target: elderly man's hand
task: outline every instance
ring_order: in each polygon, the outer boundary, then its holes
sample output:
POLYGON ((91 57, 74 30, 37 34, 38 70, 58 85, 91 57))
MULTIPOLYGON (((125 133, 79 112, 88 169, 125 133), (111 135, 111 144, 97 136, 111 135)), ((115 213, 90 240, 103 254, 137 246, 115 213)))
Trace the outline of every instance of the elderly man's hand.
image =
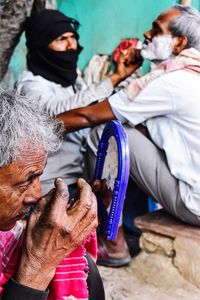
POLYGON ((54 275, 56 266, 68 255, 81 244, 84 239, 94 230, 97 225, 97 208, 96 199, 89 186, 83 179, 79 179, 77 184, 80 190, 79 198, 73 206, 67 210, 67 205, 69 196, 67 187, 61 179, 57 179, 55 184, 56 188, 51 191, 40 201, 31 215, 28 222, 22 255, 17 275, 17 280, 22 284, 36 289, 45 290, 54 275))

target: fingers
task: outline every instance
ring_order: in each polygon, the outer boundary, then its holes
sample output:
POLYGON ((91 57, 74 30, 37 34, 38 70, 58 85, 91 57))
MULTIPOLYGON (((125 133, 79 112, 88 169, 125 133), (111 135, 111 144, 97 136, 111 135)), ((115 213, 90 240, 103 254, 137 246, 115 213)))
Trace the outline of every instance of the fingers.
POLYGON ((31 253, 30 257, 34 257, 33 253, 37 253, 37 259, 43 264, 47 263, 48 267, 48 262, 44 258, 48 257, 48 259, 54 266, 73 250, 77 248, 83 241, 98 225, 97 216, 97 205, 96 198, 92 191, 90 186, 84 180, 80 179, 78 180, 77 184, 80 191, 80 197, 73 207, 67 211, 68 190, 67 187, 62 180, 57 179, 55 183, 55 189, 42 199, 40 205, 30 217, 30 223, 27 229, 26 238, 26 249, 31 253))
POLYGON ((40 223, 42 222, 46 223, 51 222, 57 222, 57 220, 61 220, 65 214, 69 197, 68 187, 67 186, 63 181, 63 180, 59 178, 55 180, 55 188, 49 191, 49 193, 43 197, 42 198, 35 207, 32 215, 29 222, 33 223, 40 218, 40 223))
POLYGON ((136 54, 136 50, 132 48, 131 49, 127 49, 127 52, 125 56, 124 54, 125 65, 128 66, 129 66, 129 64, 133 62, 135 59, 136 54))
POLYGON ((73 229, 70 234, 71 234, 71 238, 69 239, 73 242, 74 241, 77 245, 81 243, 86 237, 88 235, 98 226, 97 213, 97 205, 96 198, 93 193, 92 199, 92 203, 90 209, 87 213, 82 219, 75 223, 73 224, 75 225, 73 229))
POLYGON ((106 209, 108 208, 112 200, 112 197, 113 193, 111 188, 110 188, 106 179, 102 179, 104 180, 101 180, 101 189, 99 193, 101 201, 102 201, 106 209))
POLYGON ((101 189, 101 181, 98 179, 96 179, 93 183, 92 181, 91 187, 94 194, 95 192, 95 194, 99 192, 101 189))
POLYGON ((73 238, 74 242, 75 241, 73 249, 72 248, 71 252, 83 243, 83 242, 93 231, 98 225, 98 224, 97 220, 94 220, 94 221, 90 223, 90 225, 81 231, 80 231, 78 235, 73 238))
POLYGON ((48 202, 50 197, 52 197, 52 195, 54 191, 54 189, 50 191, 46 196, 42 197, 34 207, 34 209, 32 210, 30 215, 27 220, 27 228, 29 229, 28 232, 31 232, 33 228, 38 221, 40 217, 44 211, 48 202))
MULTIPOLYGON (((69 198, 69 193, 67 185, 66 185, 62 179, 58 178, 55 181, 55 194, 50 200, 48 204, 49 206, 50 204, 50 215, 53 217, 55 217, 55 222, 57 218, 63 218, 67 209, 67 206, 69 198)), ((53 222, 53 219, 52 220, 53 222)))
POLYGON ((109 185, 107 180, 105 179, 100 179, 102 180, 96 179, 91 185, 92 190, 95 194, 99 192, 103 192, 108 190, 109 189, 109 185))
POLYGON ((132 47, 130 47, 123 51, 122 55, 125 66, 127 67, 131 64, 135 64, 140 63, 140 65, 143 61, 143 59, 140 54, 140 50, 138 49, 136 49, 131 46, 132 47))
POLYGON ((78 179, 77 184, 80 190, 79 195, 80 193, 79 198, 73 206, 72 208, 67 211, 68 216, 73 216, 74 224, 75 224, 81 221, 86 214, 91 210, 92 211, 94 203, 94 201, 96 206, 96 198, 91 189, 90 185, 86 183, 83 179, 78 179))
POLYGON ((85 188, 84 187, 84 186, 88 186, 88 183, 82 178, 78 178, 77 181, 77 186, 81 189, 85 188))
POLYGON ((34 212, 40 214, 42 213, 47 206, 50 207, 51 205, 52 200, 55 196, 56 192, 56 189, 54 188, 50 190, 47 194, 43 196, 39 202, 37 204, 34 209, 34 212))
POLYGON ((105 179, 104 179, 100 182, 102 183, 101 186, 101 191, 104 192, 108 192, 106 191, 110 190, 109 184, 107 180, 105 179))
POLYGON ((81 205, 84 210, 86 210, 85 213, 87 212, 88 208, 90 208, 90 207, 92 203, 92 196, 93 194, 90 186, 84 179, 80 178, 79 178, 77 182, 77 185, 79 189, 79 200, 81 205))
POLYGON ((35 209, 37 214, 37 210, 40 217, 39 220, 39 225, 43 224, 44 225, 56 224, 60 224, 65 216, 66 216, 65 213, 67 209, 67 205, 69 197, 68 187, 67 186, 62 179, 58 178, 55 181, 55 188, 51 190, 48 194, 44 196, 42 200, 35 209))
POLYGON ((78 231, 80 232, 90 225, 91 223, 97 219, 97 203, 95 195, 93 193, 92 197, 92 201, 90 209, 88 211, 82 219, 78 222, 77 223, 75 227, 75 231, 76 231, 78 227, 79 229, 78 231))

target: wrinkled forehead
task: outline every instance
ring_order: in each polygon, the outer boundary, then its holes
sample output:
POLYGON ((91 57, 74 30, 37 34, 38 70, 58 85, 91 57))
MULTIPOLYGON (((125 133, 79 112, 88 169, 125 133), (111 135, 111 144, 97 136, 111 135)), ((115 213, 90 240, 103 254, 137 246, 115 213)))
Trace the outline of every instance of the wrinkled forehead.
POLYGON ((23 162, 28 161, 26 162, 37 160, 38 158, 45 159, 47 155, 43 148, 33 147, 35 146, 29 145, 24 145, 24 147, 20 147, 18 150, 17 160, 18 162, 23 161, 23 162))
POLYGON ((42 149, 30 148, 29 149, 27 145, 23 148, 21 146, 21 148, 17 155, 16 159, 12 162, 1 168, 0 169, 0 182, 5 183, 12 183, 13 185, 21 178, 25 178, 29 176, 31 174, 41 174, 45 168, 47 156, 46 152, 42 149))
POLYGON ((28 164, 35 161, 40 160, 40 161, 44 160, 46 161, 47 154, 45 150, 44 150, 42 146, 38 145, 38 143, 35 143, 31 141, 27 140, 27 141, 21 143, 17 150, 17 159, 15 159, 19 162, 17 163, 22 162, 23 164, 27 162, 28 164))
POLYGON ((170 23, 174 20, 179 16, 180 16, 180 11, 178 9, 172 8, 174 9, 170 9, 160 14, 155 21, 157 23, 160 25, 164 25, 168 27, 170 23))

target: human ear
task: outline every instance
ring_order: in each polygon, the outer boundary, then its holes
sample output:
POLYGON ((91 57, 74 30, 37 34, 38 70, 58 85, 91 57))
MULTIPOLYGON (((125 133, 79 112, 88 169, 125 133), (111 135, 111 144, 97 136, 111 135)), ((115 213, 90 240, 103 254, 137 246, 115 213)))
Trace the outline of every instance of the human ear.
POLYGON ((186 36, 178 36, 174 38, 174 41, 173 54, 178 55, 181 51, 185 49, 187 44, 188 40, 186 36))

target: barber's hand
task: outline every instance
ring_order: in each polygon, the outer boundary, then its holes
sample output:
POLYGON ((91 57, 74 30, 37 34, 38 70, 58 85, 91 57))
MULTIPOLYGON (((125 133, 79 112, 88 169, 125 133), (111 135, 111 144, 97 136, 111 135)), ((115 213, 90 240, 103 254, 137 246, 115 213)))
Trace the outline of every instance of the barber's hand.
POLYGON ((134 49, 131 47, 127 48, 129 49, 124 50, 122 54, 119 57, 117 62, 116 69, 114 73, 110 75, 110 78, 113 84, 113 86, 115 86, 121 81, 125 79, 133 73, 141 66, 143 62, 143 58, 139 55, 140 50, 134 49))
POLYGON ((120 55, 118 60, 117 63, 116 72, 124 79, 129 76, 139 68, 143 62, 143 58, 140 55, 140 50, 135 49, 131 47, 127 48, 129 49, 124 50, 122 54, 120 55))
POLYGON ((24 285, 41 290, 45 290, 55 274, 55 270, 58 264, 68 255, 79 246, 82 242, 97 226, 97 208, 96 199, 89 186, 83 179, 79 179, 77 184, 80 191, 79 198, 73 206, 67 210, 67 205, 69 197, 68 188, 61 179, 57 179, 55 183, 55 189, 51 190, 47 195, 42 198, 30 216, 27 226, 26 234, 24 242, 22 255, 18 270, 17 277, 18 282, 24 285))

